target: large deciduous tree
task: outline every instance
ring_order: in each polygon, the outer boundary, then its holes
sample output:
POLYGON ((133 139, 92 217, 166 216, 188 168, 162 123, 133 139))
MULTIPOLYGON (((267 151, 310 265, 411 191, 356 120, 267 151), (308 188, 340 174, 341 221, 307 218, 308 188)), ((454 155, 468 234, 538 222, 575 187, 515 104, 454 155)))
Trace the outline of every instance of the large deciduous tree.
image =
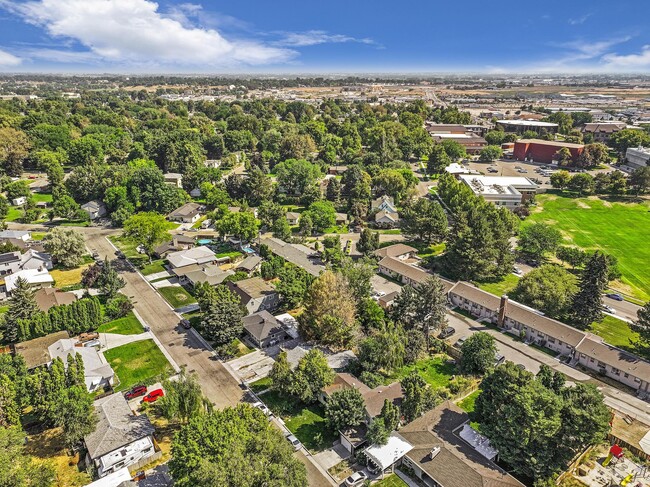
POLYGON ((205 403, 198 377, 195 373, 188 373, 183 366, 179 375, 175 380, 166 379, 162 384, 166 394, 156 404, 163 416, 170 420, 177 419, 184 423, 188 422, 190 418, 202 411, 205 403))
POLYGON ((85 240, 82 233, 74 229, 58 227, 47 233, 43 239, 43 244, 45 248, 52 256, 54 260, 64 267, 69 268, 77 267, 81 264, 83 256, 86 254, 85 240))
POLYGON ((187 424, 182 426, 172 442, 172 458, 169 463, 170 472, 177 487, 215 487, 229 485, 307 487, 306 468, 293 454, 292 448, 277 429, 272 425, 261 411, 248 405, 240 404, 234 408, 230 408, 192 417, 187 424))
POLYGON ((153 254, 155 246, 164 240, 169 237, 168 228, 168 223, 163 216, 153 212, 144 212, 129 217, 124 223, 124 235, 142 245, 150 260, 153 254))
POLYGON ((578 291, 575 276, 560 266, 552 264, 545 264, 531 271, 519 280, 512 294, 518 301, 541 311, 551 317, 560 319, 570 310, 574 294, 578 291))
POLYGON ((346 388, 332 393, 327 400, 325 408, 325 415, 334 431, 344 430, 346 428, 359 425, 365 420, 365 400, 357 388, 346 388))
POLYGON ((324 354, 318 349, 315 348, 308 351, 299 361, 292 375, 290 390, 292 394, 301 400, 306 403, 311 403, 316 401, 322 389, 332 383, 335 376, 334 372, 330 367, 324 354))
POLYGON ((25 452, 26 437, 25 433, 17 426, 0 428, 0 485, 8 487, 48 487, 54 484, 56 477, 55 473, 50 465, 46 463, 35 463, 30 455, 25 452))
POLYGON ((462 371, 467 374, 478 375, 483 375, 494 366, 497 349, 494 337, 486 332, 478 332, 471 335, 462 345, 461 350, 462 354, 460 364, 462 371))
POLYGON ((553 226, 540 222, 522 227, 519 236, 519 247, 522 252, 538 259, 544 259, 546 254, 555 252, 562 240, 562 236, 559 230, 553 226))
POLYGON ((301 332, 305 338, 329 345, 343 346, 349 343, 356 333, 355 308, 355 302, 354 297, 344 277, 331 271, 325 271, 314 281, 307 295, 305 302, 305 310, 299 319, 301 332))

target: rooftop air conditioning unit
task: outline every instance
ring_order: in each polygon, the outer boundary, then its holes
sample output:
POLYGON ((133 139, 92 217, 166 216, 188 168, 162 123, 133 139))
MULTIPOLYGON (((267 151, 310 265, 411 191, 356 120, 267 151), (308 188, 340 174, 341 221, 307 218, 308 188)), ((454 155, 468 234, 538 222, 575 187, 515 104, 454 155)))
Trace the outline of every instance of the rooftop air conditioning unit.
POLYGON ((432 460, 438 455, 441 450, 441 448, 437 446, 430 451, 429 456, 430 460, 432 460))

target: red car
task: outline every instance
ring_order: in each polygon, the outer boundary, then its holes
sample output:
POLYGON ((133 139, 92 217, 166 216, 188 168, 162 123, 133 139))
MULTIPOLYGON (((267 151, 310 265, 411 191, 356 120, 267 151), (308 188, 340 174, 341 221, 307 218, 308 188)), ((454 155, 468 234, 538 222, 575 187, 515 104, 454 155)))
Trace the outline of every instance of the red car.
POLYGON ((162 389, 157 389, 153 391, 152 391, 143 398, 142 402, 152 403, 157 401, 159 398, 164 396, 164 393, 162 389))
POLYGON ((125 397, 128 401, 137 397, 144 396, 147 392, 147 387, 143 385, 139 385, 134 387, 129 391, 125 394, 125 397))

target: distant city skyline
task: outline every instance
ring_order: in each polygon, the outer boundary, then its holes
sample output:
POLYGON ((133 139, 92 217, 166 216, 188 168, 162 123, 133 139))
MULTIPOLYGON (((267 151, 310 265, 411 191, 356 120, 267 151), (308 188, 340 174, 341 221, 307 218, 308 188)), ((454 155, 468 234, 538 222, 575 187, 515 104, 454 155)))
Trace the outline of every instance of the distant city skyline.
POLYGON ((463 2, 417 1, 356 1, 300 2, 292 0, 232 2, 169 0, 156 3, 149 0, 40 0, 22 1, 0 0, 0 72, 225 74, 232 73, 338 73, 475 73, 479 74, 542 73, 650 73, 650 32, 646 25, 650 12, 650 2, 623 0, 613 2, 577 0, 571 2, 552 0, 535 5, 508 0, 490 3, 472 0, 463 2))

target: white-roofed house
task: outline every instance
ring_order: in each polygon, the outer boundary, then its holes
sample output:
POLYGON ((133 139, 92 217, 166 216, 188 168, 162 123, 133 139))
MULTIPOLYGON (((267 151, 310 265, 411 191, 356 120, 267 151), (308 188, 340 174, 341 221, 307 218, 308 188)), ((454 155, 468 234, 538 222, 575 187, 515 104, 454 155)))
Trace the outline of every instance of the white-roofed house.
POLYGON ((216 262, 216 254, 209 248, 205 246, 200 246, 168 254, 167 259, 172 268, 174 269, 194 264, 206 264, 216 262))
POLYGON ((112 368, 105 359, 102 353, 90 346, 75 346, 77 340, 69 339, 61 339, 48 347, 49 353, 52 359, 59 358, 66 364, 68 355, 79 354, 82 358, 84 365, 84 373, 85 383, 88 391, 92 392, 105 387, 113 385, 115 374, 112 368))

